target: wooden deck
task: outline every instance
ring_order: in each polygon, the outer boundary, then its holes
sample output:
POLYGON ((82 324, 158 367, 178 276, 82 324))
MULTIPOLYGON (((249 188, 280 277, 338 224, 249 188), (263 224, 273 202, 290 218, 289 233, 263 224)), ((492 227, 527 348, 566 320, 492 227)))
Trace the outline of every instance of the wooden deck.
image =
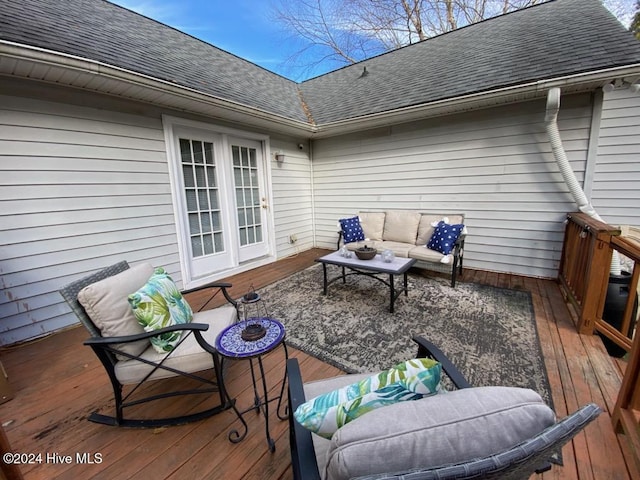
MULTIPOLYGON (((276 451, 272 454, 267 449, 262 418, 253 414, 247 415, 250 432, 241 444, 232 444, 226 439, 230 429, 239 427, 229 410, 202 422, 162 429, 126 429, 97 425, 86 420, 87 413, 95 409, 109 411, 113 403, 107 377, 90 349, 81 344, 87 335, 82 328, 73 328, 37 341, 0 351, 0 358, 9 375, 15 398, 0 406, 0 419, 14 452, 42 454, 42 461, 20 466, 25 479, 193 479, 292 479, 286 423, 271 416, 271 432, 276 442, 276 451), (78 463, 77 454, 88 454, 93 463, 78 463), (70 463, 63 462, 70 455, 70 463)), ((621 380, 620 368, 606 353, 599 337, 579 335, 555 281, 467 270, 459 280, 527 290, 532 293, 537 323, 557 414, 561 417, 590 401, 599 404, 606 412, 563 450, 564 464, 538 477, 545 479, 617 479, 640 478, 626 446, 625 437, 614 434, 610 419, 621 380)), ((325 251, 311 250, 264 267, 229 278, 233 285, 233 297, 240 297, 252 285, 257 289, 312 264, 325 251)), ((247 361, 237 361, 230 364, 228 388, 240 406, 252 403, 247 361)), ((305 381, 341 373, 337 369, 301 352, 290 349, 290 355, 299 357, 305 381)), ((280 349, 268 355, 265 362, 269 384, 275 389, 283 374, 284 359, 280 349)), ((167 412, 192 404, 176 400, 157 408, 167 412)), ((196 308, 202 299, 190 296, 189 301, 196 308)))

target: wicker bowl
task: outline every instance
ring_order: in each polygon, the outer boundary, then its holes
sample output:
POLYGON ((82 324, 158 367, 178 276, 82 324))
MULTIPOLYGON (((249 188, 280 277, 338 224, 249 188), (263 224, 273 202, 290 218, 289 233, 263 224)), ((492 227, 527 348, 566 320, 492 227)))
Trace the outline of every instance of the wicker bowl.
POLYGON ((368 260, 372 259, 376 256, 377 250, 374 248, 369 247, 365 246, 357 249, 355 251, 356 256, 361 260, 368 260))

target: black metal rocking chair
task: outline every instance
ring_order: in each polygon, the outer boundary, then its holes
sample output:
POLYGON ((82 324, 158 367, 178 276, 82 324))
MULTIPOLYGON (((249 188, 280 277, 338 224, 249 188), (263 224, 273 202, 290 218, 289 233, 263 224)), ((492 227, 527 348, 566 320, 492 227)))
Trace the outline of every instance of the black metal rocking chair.
POLYGON ((181 293, 188 293, 203 289, 213 289, 212 297, 221 291, 229 304, 216 309, 194 313, 193 322, 175 325, 151 332, 140 333, 133 335, 105 337, 78 300, 78 293, 87 286, 127 271, 130 267, 125 260, 63 287, 60 292, 80 321, 92 336, 83 343, 91 347, 103 365, 112 384, 115 402, 115 417, 93 412, 88 419, 101 424, 134 427, 155 427, 181 424, 203 419, 216 414, 231 406, 224 391, 223 374, 218 354, 213 346, 216 333, 238 319, 237 303, 229 296, 227 290, 231 285, 227 283, 215 282, 181 293), (147 418, 137 419, 124 417, 125 408, 160 399, 184 395, 206 394, 218 392, 220 402, 213 407, 183 415, 163 418, 147 418), (131 350, 123 347, 142 341, 148 342, 150 338, 164 333, 183 331, 178 345, 170 352, 159 355, 150 345, 140 354, 132 354, 131 350), (197 388, 182 388, 161 393, 149 394, 141 398, 139 388, 147 381, 177 376, 182 376, 199 382, 197 388), (195 373, 212 369, 215 378, 202 376, 195 373), (125 385, 129 386, 127 394, 123 395, 125 385))
MULTIPOLYGON (((445 480, 452 479, 529 479, 532 474, 546 471, 551 468, 550 457, 601 413, 600 407, 589 403, 565 418, 547 427, 540 427, 541 432, 506 449, 488 455, 457 462, 423 467, 354 475, 361 479, 445 480)), ((292 358, 287 361, 287 369, 289 402, 290 442, 293 475, 295 480, 309 480, 313 479, 338 480, 350 477, 352 473, 340 475, 334 472, 350 472, 349 467, 342 468, 349 455, 349 445, 341 444, 341 439, 336 440, 336 434, 329 440, 312 433, 295 420, 293 413, 305 400, 305 393, 312 397, 348 385, 367 375, 349 375, 303 384, 297 358, 292 358), (334 463, 331 471, 327 467, 330 462, 334 463)), ((429 449, 411 436, 421 428, 412 423, 414 416, 409 421, 411 425, 398 436, 400 447, 385 447, 396 432, 391 432, 375 421, 362 428, 362 424, 372 412, 352 422, 362 422, 355 431, 360 437, 357 454, 351 455, 355 462, 364 462, 367 470, 369 462, 374 462, 377 453, 383 463, 396 458, 406 458, 406 452, 413 452, 412 458, 429 455, 429 449), (379 448, 373 452, 375 442, 381 442, 384 449, 382 454, 379 448), (371 438, 365 432, 372 432, 371 438)), ((472 387, 442 351, 421 337, 413 337, 418 346, 418 357, 432 358, 441 363, 443 371, 457 389, 466 389, 472 387)), ((446 401, 450 393, 420 400, 420 415, 436 415, 437 408, 432 409, 428 407, 430 399, 446 401)), ((445 439, 436 435, 436 440, 442 444, 453 446, 461 440, 459 436, 445 439)), ((394 413, 384 412, 392 424, 400 421, 397 409, 394 413)), ((393 408, 398 405, 383 407, 378 412, 393 408)), ((352 429, 350 438, 357 436, 352 429)), ((383 416, 376 416, 377 421, 383 416)))

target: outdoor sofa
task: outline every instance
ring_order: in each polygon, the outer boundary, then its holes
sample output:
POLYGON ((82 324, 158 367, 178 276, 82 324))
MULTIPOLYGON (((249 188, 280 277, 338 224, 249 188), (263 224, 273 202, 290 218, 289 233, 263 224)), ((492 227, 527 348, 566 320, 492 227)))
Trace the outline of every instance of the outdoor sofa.
POLYGON ((397 257, 414 258, 424 267, 440 270, 444 268, 451 273, 451 286, 455 287, 457 275, 462 273, 466 227, 464 227, 464 214, 427 213, 410 210, 390 210, 386 211, 361 211, 354 217, 341 219, 337 248, 343 242, 347 249, 354 250, 366 246, 374 248, 380 253, 390 249, 397 257))

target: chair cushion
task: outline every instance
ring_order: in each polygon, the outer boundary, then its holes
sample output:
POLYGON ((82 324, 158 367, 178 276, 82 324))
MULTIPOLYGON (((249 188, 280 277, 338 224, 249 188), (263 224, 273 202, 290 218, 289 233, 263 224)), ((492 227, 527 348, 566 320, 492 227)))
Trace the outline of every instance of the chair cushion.
POLYGON ((441 214, 430 214, 426 213, 422 214, 418 228, 418 233, 415 245, 425 246, 431 238, 435 229, 439 222, 444 220, 445 223, 454 224, 460 224, 464 223, 464 216, 459 214, 455 215, 449 215, 445 217, 441 214))
MULTIPOLYGON (((78 294, 78 300, 88 315, 104 337, 128 336, 143 333, 143 329, 137 321, 127 300, 127 296, 144 285, 153 273, 154 269, 150 264, 144 263, 130 268, 120 273, 84 287, 78 294)), ((135 356, 144 351, 150 345, 147 339, 125 344, 113 345, 118 349, 135 356)), ((120 360, 127 358, 123 356, 116 355, 120 360)))
POLYGON ((331 440, 325 463, 318 466, 326 465, 326 478, 335 480, 391 472, 404 472, 417 469, 424 470, 447 464, 463 462, 503 451, 538 434, 555 422, 555 414, 533 390, 509 387, 479 387, 457 390, 446 394, 433 396, 412 402, 403 402, 373 411, 339 429, 331 440))
POLYGON ((364 240, 365 236, 358 217, 353 217, 349 218, 340 219, 339 221, 343 235, 344 243, 351 243, 357 241, 364 240))
POLYGON ((377 241, 378 240, 382 240, 386 213, 384 212, 359 212, 358 215, 360 219, 360 223, 364 232, 365 239, 377 241))
POLYGON ((464 224, 456 224, 452 225, 441 221, 435 228, 433 235, 427 244, 427 248, 434 250, 443 254, 444 255, 448 255, 453 251, 455 243, 461 234, 464 228, 464 224))
POLYGON ((371 376, 354 383, 320 395, 299 406, 294 413, 296 420, 306 428, 317 434, 329 439, 337 429, 359 417, 377 408, 403 401, 416 400, 437 393, 439 389, 441 373, 441 367, 439 363, 431 359, 421 358, 403 362, 390 369, 371 376))
POLYGON ((414 245, 418 234, 418 226, 422 215, 418 212, 398 210, 399 211, 389 211, 386 213, 383 236, 383 240, 388 241, 393 241, 407 243, 414 245))
MULTIPOLYGON (((190 322, 193 317, 193 313, 190 307, 171 278, 162 267, 159 267, 142 287, 127 297, 134 314, 144 331, 149 332, 169 326, 190 322)), ((151 345, 160 353, 171 351, 180 339, 181 331, 176 331, 162 334, 151 338, 151 345)))
MULTIPOLYGON (((197 372, 213 368, 213 362, 211 354, 203 350, 192 333, 176 348, 172 351, 163 365, 187 372, 197 372)), ((235 321, 237 313, 235 308, 229 304, 215 309, 195 313, 193 317, 193 323, 204 323, 209 325, 208 329, 202 333, 203 338, 209 345, 215 345, 215 341, 220 332, 235 321)), ((136 384, 151 371, 153 367, 137 360, 119 361, 115 366, 115 375, 122 384, 136 384)), ((159 362, 167 353, 158 353, 153 347, 149 346, 140 357, 153 362, 159 362)), ((174 374, 165 370, 158 370, 151 375, 150 379, 160 379, 174 376, 174 374)))

